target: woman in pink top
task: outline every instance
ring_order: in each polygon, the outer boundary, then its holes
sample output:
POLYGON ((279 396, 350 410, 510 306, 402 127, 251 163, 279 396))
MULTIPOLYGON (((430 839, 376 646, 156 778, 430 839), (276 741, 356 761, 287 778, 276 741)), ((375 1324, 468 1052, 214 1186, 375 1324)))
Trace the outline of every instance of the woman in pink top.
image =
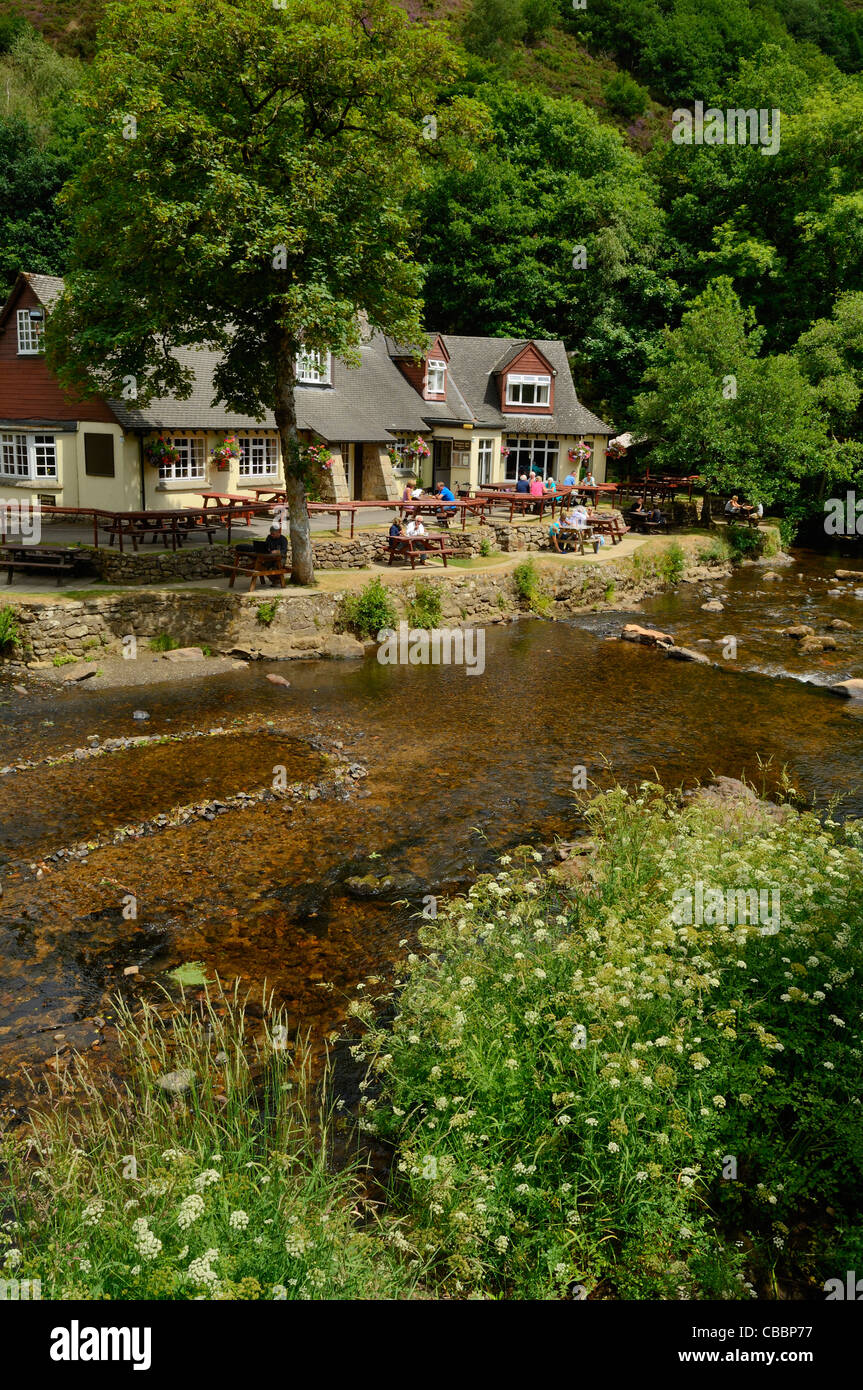
MULTIPOLYGON (((531 479, 530 484, 530 496, 534 498, 541 498, 544 494, 544 483, 542 478, 538 475, 534 474, 531 479)), ((535 505, 533 509, 536 513, 539 511, 539 506, 535 505)))

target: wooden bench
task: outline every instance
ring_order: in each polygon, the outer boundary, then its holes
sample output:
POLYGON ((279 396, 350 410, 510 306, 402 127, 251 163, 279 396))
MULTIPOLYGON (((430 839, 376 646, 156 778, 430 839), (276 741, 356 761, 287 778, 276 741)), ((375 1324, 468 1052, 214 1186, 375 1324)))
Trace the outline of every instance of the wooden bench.
POLYGON ((585 554, 585 545, 593 545, 594 554, 598 553, 600 542, 598 537, 594 536, 592 525, 584 527, 559 527, 557 533, 558 539, 568 545, 574 544, 579 554, 585 554))
POLYGON ((0 551, 0 566, 7 570, 7 585, 11 585, 14 571, 22 570, 40 573, 51 573, 57 575, 57 585, 61 586, 66 575, 75 576, 79 569, 84 558, 71 552, 52 550, 45 551, 41 554, 35 549, 29 553, 17 548, 0 551))
POLYGON ((228 588, 233 588, 238 574, 250 575, 249 593, 253 592, 259 579, 279 578, 280 587, 285 588, 285 577, 289 572, 279 556, 272 552, 253 555, 239 554, 233 563, 216 566, 220 570, 230 575, 228 588))
POLYGON ((614 545, 618 544, 631 529, 617 517, 607 517, 589 516, 589 522, 593 530, 610 536, 614 545))
POLYGON ((390 567, 396 559, 410 560, 411 570, 415 568, 417 559, 424 565, 426 557, 441 558, 445 569, 447 566, 448 556, 457 554, 457 549, 444 546, 444 537, 392 537, 388 537, 389 563, 390 567))

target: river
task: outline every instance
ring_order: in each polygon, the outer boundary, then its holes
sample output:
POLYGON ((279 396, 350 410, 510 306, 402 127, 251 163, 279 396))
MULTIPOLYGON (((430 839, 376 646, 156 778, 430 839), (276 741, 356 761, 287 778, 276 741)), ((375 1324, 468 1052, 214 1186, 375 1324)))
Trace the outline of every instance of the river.
POLYGON ((657 777, 669 786, 741 774, 770 791, 784 768, 804 799, 821 807, 838 797, 839 815, 863 815, 863 703, 841 701, 826 686, 863 672, 863 592, 831 593, 834 562, 800 551, 773 582, 757 566, 648 600, 632 613, 604 613, 556 623, 525 620, 488 629, 484 674, 471 676, 460 668, 312 662, 279 667, 291 688, 269 684, 266 664, 208 679, 95 692, 79 686, 21 697, 6 689, 0 709, 0 764, 55 757, 98 739, 224 729, 224 733, 33 768, 0 778, 2 897, 0 904, 0 1110, 17 1115, 26 1091, 25 1073, 79 1049, 112 1066, 111 1000, 118 987, 134 995, 171 987, 167 972, 182 962, 201 961, 208 973, 258 989, 266 979, 295 1022, 318 1037, 340 1025, 349 996, 366 976, 386 972, 424 894, 452 891, 512 843, 570 837, 579 820, 570 785, 577 765, 598 785, 657 777), (107 844, 72 862, 52 858, 56 851, 187 804, 268 786, 280 766, 290 780, 311 785, 325 768, 324 753, 310 743, 319 732, 367 769, 349 797, 254 805, 118 845, 107 844), (664 627, 711 657, 712 666, 678 663, 651 649, 610 640, 628 619, 664 627), (804 621, 821 633, 833 617, 852 625, 836 633, 837 650, 807 656, 780 629, 804 621), (379 900, 354 897, 344 880, 371 872, 410 876, 410 888, 379 900), (719 596, 722 613, 703 612, 700 604, 719 596), (144 707, 150 719, 136 724, 132 711, 144 707))

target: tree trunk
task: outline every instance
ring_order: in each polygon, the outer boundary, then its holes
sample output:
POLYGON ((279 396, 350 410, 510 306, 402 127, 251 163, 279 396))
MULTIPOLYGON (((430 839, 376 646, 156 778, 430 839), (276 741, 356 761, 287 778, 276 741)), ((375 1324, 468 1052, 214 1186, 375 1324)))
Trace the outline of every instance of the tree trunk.
POLYGON ((290 333, 282 333, 278 347, 276 366, 276 390, 275 415, 284 469, 289 519, 289 535, 291 555, 291 583, 307 585, 314 583, 314 562, 296 416, 295 388, 296 384, 296 357, 300 344, 290 333))

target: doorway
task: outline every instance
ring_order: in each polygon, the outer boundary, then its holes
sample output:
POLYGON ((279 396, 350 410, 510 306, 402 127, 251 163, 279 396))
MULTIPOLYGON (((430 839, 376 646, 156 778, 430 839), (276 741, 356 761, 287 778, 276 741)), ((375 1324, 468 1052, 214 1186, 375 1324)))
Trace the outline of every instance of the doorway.
POLYGON ((362 443, 354 444, 353 486, 351 495, 353 500, 363 500, 363 494, 364 462, 364 451, 365 447, 362 443))
POLYGON ((450 482, 452 463, 452 440, 434 440, 433 445, 433 463, 432 484, 434 488, 440 481, 449 487, 450 482))

